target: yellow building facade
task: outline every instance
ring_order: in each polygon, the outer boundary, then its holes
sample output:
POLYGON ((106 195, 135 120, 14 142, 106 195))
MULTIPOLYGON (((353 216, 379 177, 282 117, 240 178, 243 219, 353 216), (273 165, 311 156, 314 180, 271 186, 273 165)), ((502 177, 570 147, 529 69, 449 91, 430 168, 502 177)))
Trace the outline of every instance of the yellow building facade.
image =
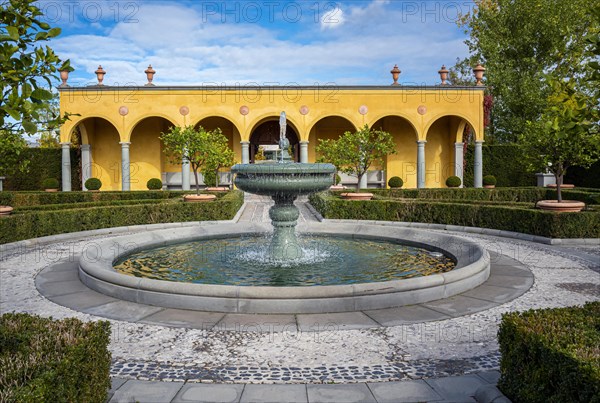
POLYGON ((482 86, 458 87, 444 85, 423 87, 391 86, 320 86, 267 87, 247 86, 223 87, 173 87, 148 85, 140 87, 116 87, 100 85, 87 87, 60 87, 60 112, 76 114, 61 127, 61 142, 63 149, 63 190, 71 190, 69 149, 75 142, 81 147, 83 183, 88 177, 97 177, 103 182, 102 190, 145 190, 147 180, 160 177, 168 188, 190 189, 189 165, 171 161, 166 157, 159 136, 173 126, 199 125, 209 130, 219 127, 229 140, 238 162, 252 163, 259 145, 275 145, 279 138, 278 120, 281 112, 286 111, 288 136, 293 147, 295 160, 302 162, 314 162, 318 157, 316 149, 320 139, 335 139, 347 131, 355 131, 365 125, 391 133, 396 144, 396 153, 388 156, 382 167, 375 167, 367 177, 368 187, 385 187, 389 177, 400 176, 407 188, 444 187, 448 176, 463 176, 463 132, 467 125, 471 127, 475 141, 475 186, 480 188, 482 177, 481 152, 484 129, 483 103, 484 93, 482 86))

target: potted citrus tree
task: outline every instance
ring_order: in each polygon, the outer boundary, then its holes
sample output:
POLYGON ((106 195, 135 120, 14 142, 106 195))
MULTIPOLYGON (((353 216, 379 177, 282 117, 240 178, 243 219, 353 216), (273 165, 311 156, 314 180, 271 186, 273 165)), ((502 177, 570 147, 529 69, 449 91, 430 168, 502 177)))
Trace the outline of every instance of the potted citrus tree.
POLYGON ((334 164, 339 171, 357 177, 358 183, 357 188, 358 192, 354 193, 342 193, 340 197, 355 200, 368 200, 373 197, 373 193, 360 192, 361 188, 362 179, 367 173, 369 168, 376 163, 383 165, 384 158, 388 155, 396 153, 394 140, 390 134, 384 131, 371 129, 366 125, 356 132, 346 132, 336 140, 327 140, 319 139, 319 144, 316 151, 321 155, 318 162, 328 162, 334 164))
POLYGON ((194 175, 196 191, 196 195, 184 195, 184 201, 189 202, 197 202, 212 201, 216 199, 216 195, 200 194, 200 188, 199 171, 206 170, 209 166, 209 162, 215 159, 215 154, 221 150, 220 146, 223 142, 227 142, 227 138, 222 133, 219 127, 211 132, 206 130, 201 126, 195 127, 190 125, 183 127, 179 126, 171 127, 166 133, 162 133, 160 137, 164 145, 164 151, 173 164, 181 163, 182 159, 186 159, 190 164, 194 175))

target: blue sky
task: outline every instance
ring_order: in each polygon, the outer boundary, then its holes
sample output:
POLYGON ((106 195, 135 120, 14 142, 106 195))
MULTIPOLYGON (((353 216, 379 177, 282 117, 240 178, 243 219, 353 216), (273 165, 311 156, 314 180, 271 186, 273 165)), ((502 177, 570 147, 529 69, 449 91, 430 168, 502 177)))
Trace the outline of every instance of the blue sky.
POLYGON ((439 82, 437 71, 442 64, 453 65, 457 57, 466 57, 465 32, 455 24, 458 14, 468 12, 473 6, 472 1, 402 1, 396 0, 302 1, 261 0, 257 1, 185 1, 43 0, 37 4, 44 12, 46 21, 63 29, 63 34, 50 43, 63 60, 69 58, 75 70, 69 81, 71 85, 87 85, 95 82, 94 72, 100 63, 107 72, 104 83, 121 85, 146 83, 144 71, 150 63, 156 71, 155 85, 259 84, 276 83, 280 85, 301 84, 305 85, 333 83, 340 85, 386 85, 391 83, 390 70, 396 63, 402 71, 400 82, 406 84, 435 84, 439 82))

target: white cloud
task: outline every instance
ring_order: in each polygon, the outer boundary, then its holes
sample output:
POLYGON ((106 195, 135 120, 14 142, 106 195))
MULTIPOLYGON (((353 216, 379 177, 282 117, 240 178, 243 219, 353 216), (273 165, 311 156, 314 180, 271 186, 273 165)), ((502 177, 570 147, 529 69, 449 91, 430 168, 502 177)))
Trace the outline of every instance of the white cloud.
POLYGON ((357 2, 341 3, 329 17, 338 21, 324 29, 326 13, 316 22, 307 10, 307 18, 292 26, 281 21, 271 24, 259 24, 246 21, 222 23, 220 17, 205 18, 199 10, 170 3, 142 3, 136 15, 137 23, 118 22, 106 35, 69 35, 59 40, 54 47, 63 58, 70 58, 77 71, 74 76, 89 82, 95 81, 94 71, 100 63, 107 72, 105 83, 145 83, 144 69, 151 63, 157 72, 155 79, 156 85, 184 85, 208 83, 261 83, 270 82, 307 84, 333 82, 340 84, 391 84, 389 71, 396 62, 403 72, 400 81, 432 84, 438 81, 437 71, 442 64, 451 65, 457 57, 466 55, 467 50, 454 23, 429 21, 421 18, 406 18, 395 4, 389 1, 378 0, 357 2))
POLYGON ((336 28, 341 26, 345 21, 344 12, 339 6, 335 6, 330 9, 326 9, 326 10, 321 18, 320 22, 322 30, 336 28))

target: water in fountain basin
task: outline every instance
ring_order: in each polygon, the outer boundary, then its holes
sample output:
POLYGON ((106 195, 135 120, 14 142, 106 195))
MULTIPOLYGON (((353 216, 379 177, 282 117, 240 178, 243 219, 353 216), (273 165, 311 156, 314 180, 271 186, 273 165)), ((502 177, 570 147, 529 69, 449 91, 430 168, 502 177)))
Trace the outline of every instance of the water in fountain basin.
POLYGON ((455 267, 454 261, 446 256, 434 257, 428 250, 385 241, 336 237, 302 236, 299 241, 299 246, 302 250, 302 257, 295 260, 274 260, 269 252, 270 243, 267 237, 250 237, 215 239, 191 242, 153 249, 133 254, 115 265, 116 271, 135 276, 162 280, 210 284, 257 286, 299 286, 332 285, 375 282, 409 278, 449 271, 455 267))

